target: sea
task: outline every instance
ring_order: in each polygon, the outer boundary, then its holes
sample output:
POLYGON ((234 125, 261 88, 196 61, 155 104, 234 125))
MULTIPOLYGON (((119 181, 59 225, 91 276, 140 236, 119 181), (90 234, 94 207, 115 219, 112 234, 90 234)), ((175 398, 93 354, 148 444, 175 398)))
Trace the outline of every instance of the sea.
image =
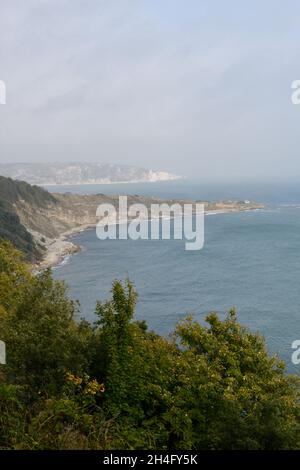
POLYGON ((270 354, 276 354, 285 361, 288 372, 300 374, 300 365, 292 364, 292 343, 300 338, 300 183, 253 183, 245 184, 205 183, 187 180, 169 182, 78 186, 53 186, 46 188, 53 192, 74 192, 84 194, 129 194, 168 198, 218 201, 223 200, 248 200, 260 202, 265 206, 262 210, 211 215, 205 216, 205 244, 201 251, 185 251, 183 240, 98 240, 95 229, 86 230, 73 237, 73 241, 82 246, 82 251, 66 259, 53 270, 54 277, 67 283, 70 297, 80 301, 80 316, 92 322, 96 319, 94 311, 97 299, 104 301, 110 298, 112 282, 116 279, 123 280, 128 277, 135 285, 138 293, 136 319, 146 320, 149 328, 162 335, 168 335, 173 332, 177 322, 192 314, 196 320, 204 324, 206 315, 212 311, 217 312, 222 319, 232 307, 236 309, 239 321, 253 331, 259 331, 265 338, 270 354))

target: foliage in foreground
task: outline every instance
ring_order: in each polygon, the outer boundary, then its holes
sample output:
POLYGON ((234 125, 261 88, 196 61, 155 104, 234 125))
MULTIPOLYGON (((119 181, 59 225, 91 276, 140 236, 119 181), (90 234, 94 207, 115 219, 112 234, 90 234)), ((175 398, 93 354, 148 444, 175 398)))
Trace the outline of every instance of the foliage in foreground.
POLYGON ((67 298, 65 284, 53 280, 50 270, 33 277, 19 254, 7 241, 0 244, 0 337, 7 344, 7 365, 0 367, 0 449, 265 449, 296 449, 300 447, 299 380, 284 373, 284 364, 275 357, 268 357, 263 338, 239 325, 234 310, 222 322, 214 312, 207 317, 208 326, 203 326, 189 318, 178 325, 172 337, 166 339, 148 330, 145 323, 133 320, 137 295, 130 281, 113 283, 111 300, 104 303, 98 302, 96 308, 98 319, 95 325, 78 320, 78 305, 67 298))

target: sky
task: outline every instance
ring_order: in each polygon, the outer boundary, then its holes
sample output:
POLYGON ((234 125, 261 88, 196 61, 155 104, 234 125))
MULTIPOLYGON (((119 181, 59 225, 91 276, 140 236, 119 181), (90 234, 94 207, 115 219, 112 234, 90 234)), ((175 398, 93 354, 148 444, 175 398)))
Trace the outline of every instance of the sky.
POLYGON ((6 83, 6 105, 0 105, 0 162, 94 161, 135 165, 170 172, 208 181, 287 181, 300 179, 300 107, 291 103, 291 83, 300 78, 300 2, 270 0, 245 2, 229 0, 18 0, 0 0, 0 79, 6 83))

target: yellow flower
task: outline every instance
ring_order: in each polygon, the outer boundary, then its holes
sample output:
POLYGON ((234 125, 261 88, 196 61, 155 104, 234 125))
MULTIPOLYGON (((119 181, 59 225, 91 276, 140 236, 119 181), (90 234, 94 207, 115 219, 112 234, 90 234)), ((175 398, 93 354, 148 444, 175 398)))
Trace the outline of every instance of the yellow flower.
POLYGON ((69 381, 73 381, 74 379, 74 375, 68 372, 67 371, 66 376, 67 380, 69 381))
POLYGON ((98 393, 104 393, 105 389, 104 383, 100 384, 99 384, 96 379, 89 380, 89 379, 88 375, 83 378, 80 377, 70 373, 71 372, 67 372, 66 374, 66 378, 68 381, 73 383, 74 385, 79 386, 83 384, 84 382, 85 386, 83 392, 84 394, 89 395, 95 395, 98 393))
POLYGON ((67 380, 75 384, 76 385, 80 385, 82 383, 83 379, 80 377, 74 375, 68 372, 67 372, 66 376, 67 380))
POLYGON ((104 384, 99 384, 96 379, 92 379, 87 385, 85 389, 85 394, 91 395, 95 395, 98 393, 102 393, 105 391, 105 387, 104 384))
POLYGON ((80 385, 82 382, 82 378, 78 377, 76 377, 74 378, 74 382, 76 385, 80 385))

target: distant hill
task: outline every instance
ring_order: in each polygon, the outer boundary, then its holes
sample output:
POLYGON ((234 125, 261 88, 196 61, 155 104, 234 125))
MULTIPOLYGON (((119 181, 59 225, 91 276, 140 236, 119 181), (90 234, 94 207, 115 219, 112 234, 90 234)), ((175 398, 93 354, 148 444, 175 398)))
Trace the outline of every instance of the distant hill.
POLYGON ((89 184, 101 184, 125 182, 145 182, 168 181, 182 178, 163 171, 155 171, 128 165, 102 164, 98 163, 76 163, 31 163, 9 164, 0 164, 0 174, 4 176, 19 180, 25 181, 31 184, 41 185, 66 185, 89 184))

